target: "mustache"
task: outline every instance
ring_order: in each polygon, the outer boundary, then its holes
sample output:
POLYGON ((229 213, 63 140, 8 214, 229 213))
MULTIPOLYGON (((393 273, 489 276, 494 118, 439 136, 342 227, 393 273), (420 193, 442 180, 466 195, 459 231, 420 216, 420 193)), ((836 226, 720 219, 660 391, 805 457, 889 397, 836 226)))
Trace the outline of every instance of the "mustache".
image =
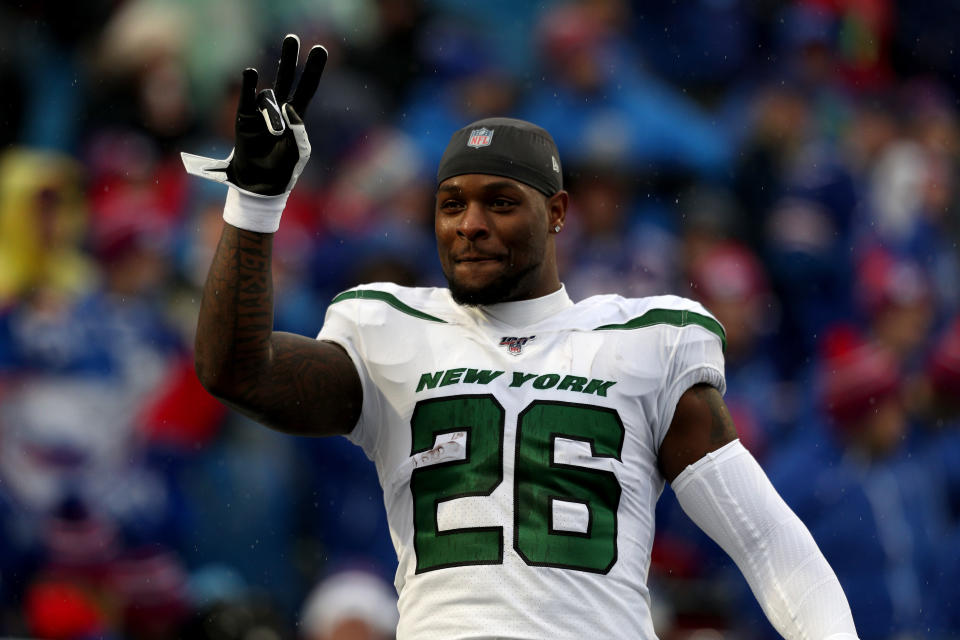
POLYGON ((465 262, 485 260, 505 260, 509 255, 505 253, 495 253, 470 250, 472 251, 463 251, 451 255, 451 259, 455 262, 465 262))

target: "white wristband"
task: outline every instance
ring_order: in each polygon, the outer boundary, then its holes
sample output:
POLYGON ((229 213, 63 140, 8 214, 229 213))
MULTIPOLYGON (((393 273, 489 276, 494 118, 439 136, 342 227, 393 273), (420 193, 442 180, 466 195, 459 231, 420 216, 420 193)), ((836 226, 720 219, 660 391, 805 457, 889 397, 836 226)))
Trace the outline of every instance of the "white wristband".
POLYGON ((261 233, 274 233, 278 230, 281 216, 289 196, 289 192, 274 196, 265 196, 245 191, 231 185, 228 191, 223 213, 223 217, 226 222, 238 228, 261 233))

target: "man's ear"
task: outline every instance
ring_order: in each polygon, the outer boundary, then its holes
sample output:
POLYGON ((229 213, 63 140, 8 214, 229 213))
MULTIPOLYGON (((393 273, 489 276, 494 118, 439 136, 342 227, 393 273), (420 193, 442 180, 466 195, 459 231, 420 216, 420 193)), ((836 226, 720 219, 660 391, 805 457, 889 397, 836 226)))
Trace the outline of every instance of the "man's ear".
POLYGON ((551 232, 558 233, 563 227, 565 223, 566 214, 569 202, 569 194, 564 189, 546 199, 546 203, 548 218, 548 227, 551 232))

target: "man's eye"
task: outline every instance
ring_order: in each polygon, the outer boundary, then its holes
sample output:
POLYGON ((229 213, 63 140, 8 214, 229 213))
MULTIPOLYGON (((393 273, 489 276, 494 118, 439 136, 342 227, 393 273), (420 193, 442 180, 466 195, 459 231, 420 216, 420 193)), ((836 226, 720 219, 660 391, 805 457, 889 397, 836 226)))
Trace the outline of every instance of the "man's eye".
POLYGON ((444 211, 453 210, 457 210, 462 208, 462 203, 458 201, 454 200, 444 200, 440 205, 441 210, 446 210, 444 211))
POLYGON ((491 203, 494 208, 508 208, 514 206, 514 201, 504 198, 496 198, 491 203))

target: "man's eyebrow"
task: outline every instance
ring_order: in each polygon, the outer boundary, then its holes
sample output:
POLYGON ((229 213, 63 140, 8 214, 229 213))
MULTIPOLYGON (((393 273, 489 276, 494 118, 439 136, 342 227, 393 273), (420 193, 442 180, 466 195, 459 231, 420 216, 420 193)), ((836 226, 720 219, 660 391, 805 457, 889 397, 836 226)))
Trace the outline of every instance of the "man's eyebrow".
MULTIPOLYGON (((486 193, 489 192, 510 189, 523 191, 520 183, 509 180, 500 180, 483 185, 480 190, 486 193)), ((440 185, 437 190, 437 194, 449 194, 458 195, 463 193, 462 187, 457 184, 440 185)))
POLYGON ((483 186, 483 191, 491 191, 504 189, 509 188, 514 189, 518 189, 522 190, 520 186, 517 182, 504 180, 490 183, 483 186))

